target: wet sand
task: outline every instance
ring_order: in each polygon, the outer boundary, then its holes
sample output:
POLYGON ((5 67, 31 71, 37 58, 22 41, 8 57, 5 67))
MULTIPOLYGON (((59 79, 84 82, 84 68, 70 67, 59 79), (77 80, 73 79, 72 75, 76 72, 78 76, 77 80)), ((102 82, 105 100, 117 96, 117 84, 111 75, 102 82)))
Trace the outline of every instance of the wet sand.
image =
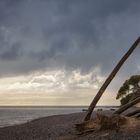
MULTIPOLYGON (((42 118, 34 120, 30 122, 23 124, 12 126, 1 128, 0 129, 0 140, 140 140, 140 120, 137 120, 137 122, 131 126, 131 125, 125 128, 121 128, 118 130, 107 130, 94 132, 87 134, 81 135, 77 135, 77 131, 75 130, 75 126, 74 124, 82 122, 83 119, 85 115, 84 111, 83 113, 77 113, 65 115, 59 115, 47 117, 42 118)), ((111 113, 111 111, 103 111, 104 115, 105 114, 111 113)), ((93 117, 94 119, 94 114, 93 117)))

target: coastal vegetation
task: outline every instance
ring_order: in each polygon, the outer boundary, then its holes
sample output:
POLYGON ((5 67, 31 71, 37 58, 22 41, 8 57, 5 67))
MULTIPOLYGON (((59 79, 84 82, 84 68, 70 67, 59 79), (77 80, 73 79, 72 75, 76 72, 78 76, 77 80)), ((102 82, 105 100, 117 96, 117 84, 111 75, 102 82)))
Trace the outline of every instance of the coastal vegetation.
POLYGON ((120 88, 117 94, 116 99, 120 99, 121 105, 124 105, 140 96, 140 75, 135 75, 131 76, 128 80, 126 80, 120 88))

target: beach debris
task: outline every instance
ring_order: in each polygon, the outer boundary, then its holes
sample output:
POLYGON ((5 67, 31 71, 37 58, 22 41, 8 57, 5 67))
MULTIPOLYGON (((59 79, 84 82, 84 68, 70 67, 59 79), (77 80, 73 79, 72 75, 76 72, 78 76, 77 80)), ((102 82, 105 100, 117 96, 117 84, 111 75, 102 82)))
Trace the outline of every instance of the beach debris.
POLYGON ((130 117, 133 116, 137 115, 138 114, 139 116, 140 112, 140 109, 137 109, 133 111, 126 114, 126 116, 130 117))
POLYGON ((92 118, 91 120, 80 123, 81 124, 76 124, 75 126, 79 133, 77 134, 79 135, 91 132, 98 130, 99 130, 99 124, 96 123, 96 120, 95 122, 92 118))
POLYGON ((83 112, 86 112, 88 110, 86 109, 82 109, 83 112))
POLYGON ((110 133, 104 133, 106 134, 102 134, 101 137, 104 138, 110 135, 108 134, 110 133))
POLYGON ((97 114, 95 119, 92 119, 88 121, 84 122, 80 124, 77 124, 76 127, 79 132, 78 134, 80 135, 82 134, 89 133, 95 131, 107 130, 108 129, 113 130, 111 129, 116 130, 118 130, 122 125, 126 124, 127 120, 124 116, 117 115, 113 114, 115 115, 106 116, 108 115, 98 114, 97 114))
POLYGON ((115 111, 117 109, 111 108, 110 111, 115 111))
POLYGON ((136 104, 140 102, 140 97, 139 97, 135 99, 120 107, 119 109, 114 112, 114 114, 121 114, 122 113, 129 108, 136 104))
POLYGON ((126 118, 122 116, 118 115, 113 115, 109 116, 100 114, 97 114, 97 121, 98 119, 97 123, 99 124, 100 128, 100 130, 113 129, 117 129, 122 125, 126 123, 126 118))
POLYGON ((140 42, 140 37, 137 38, 137 39, 127 52, 118 63, 111 73, 106 80, 102 86, 99 90, 95 97, 91 103, 89 107, 86 115, 84 119, 84 121, 86 121, 90 120, 91 116, 92 113, 95 107, 102 95, 106 89, 117 73, 120 69, 121 67, 127 59, 132 53, 138 45, 140 42))
POLYGON ((140 118, 140 113, 136 115, 136 118, 140 118))
POLYGON ((101 108, 99 109, 96 110, 98 111, 103 111, 103 109, 101 108))

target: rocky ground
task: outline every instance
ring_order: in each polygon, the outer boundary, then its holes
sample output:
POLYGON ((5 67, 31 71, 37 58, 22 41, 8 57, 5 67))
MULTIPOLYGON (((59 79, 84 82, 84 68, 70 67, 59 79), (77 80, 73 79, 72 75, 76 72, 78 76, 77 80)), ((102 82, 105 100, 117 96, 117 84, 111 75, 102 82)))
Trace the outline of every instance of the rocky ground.
MULTIPOLYGON (((81 135, 77 135, 77 132, 75 128, 75 124, 78 123, 82 122, 83 119, 85 115, 85 113, 73 113, 75 114, 61 115, 53 116, 37 119, 27 123, 3 128, 0 128, 0 140, 140 140, 140 119, 138 119, 133 122, 133 121, 128 125, 117 130, 108 130, 96 131, 94 132, 81 135)), ((105 114, 108 113, 106 114, 112 113, 109 111, 104 111, 101 113, 105 114)), ((92 117, 95 118, 94 114, 92 117)))

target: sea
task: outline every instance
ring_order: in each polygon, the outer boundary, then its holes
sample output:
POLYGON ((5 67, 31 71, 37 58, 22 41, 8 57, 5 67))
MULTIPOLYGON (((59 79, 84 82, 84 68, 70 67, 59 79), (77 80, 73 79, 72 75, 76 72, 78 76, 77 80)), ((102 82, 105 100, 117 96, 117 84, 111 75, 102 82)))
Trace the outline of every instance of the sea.
MULTIPOLYGON (((38 118, 50 116, 54 115, 67 114, 79 112, 83 112, 82 111, 87 109, 89 107, 85 106, 13 106, 0 106, 0 127, 4 127, 13 125, 20 124, 33 120, 38 118)), ((109 110, 111 108, 117 108, 117 107, 99 106, 100 107, 96 107, 96 111, 98 109, 109 110)))

